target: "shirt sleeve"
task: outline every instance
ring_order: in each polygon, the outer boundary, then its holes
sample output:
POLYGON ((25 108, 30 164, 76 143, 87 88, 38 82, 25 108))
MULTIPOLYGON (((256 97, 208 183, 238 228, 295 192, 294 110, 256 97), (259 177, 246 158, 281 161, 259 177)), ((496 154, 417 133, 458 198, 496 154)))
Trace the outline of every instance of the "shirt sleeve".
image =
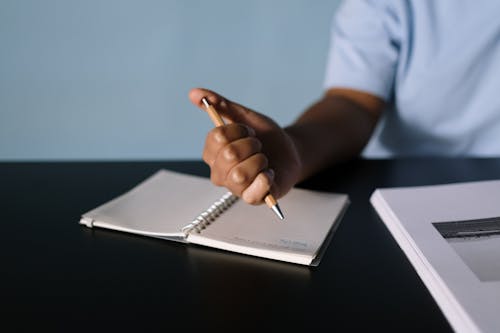
POLYGON ((324 87, 330 89, 335 87, 356 89, 370 93, 387 101, 392 97, 401 39, 401 29, 396 11, 391 9, 390 4, 381 0, 346 0, 341 5, 332 21, 330 48, 327 64, 324 87))

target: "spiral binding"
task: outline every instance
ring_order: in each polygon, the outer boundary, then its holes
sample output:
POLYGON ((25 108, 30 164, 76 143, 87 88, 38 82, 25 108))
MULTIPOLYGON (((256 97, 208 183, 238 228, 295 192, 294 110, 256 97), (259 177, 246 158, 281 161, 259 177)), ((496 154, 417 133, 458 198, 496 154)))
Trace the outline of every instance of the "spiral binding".
POLYGON ((207 209, 199 215, 190 223, 182 228, 182 230, 186 235, 193 231, 199 233, 214 221, 220 215, 237 201, 238 197, 234 195, 230 192, 226 192, 220 199, 216 201, 207 209))

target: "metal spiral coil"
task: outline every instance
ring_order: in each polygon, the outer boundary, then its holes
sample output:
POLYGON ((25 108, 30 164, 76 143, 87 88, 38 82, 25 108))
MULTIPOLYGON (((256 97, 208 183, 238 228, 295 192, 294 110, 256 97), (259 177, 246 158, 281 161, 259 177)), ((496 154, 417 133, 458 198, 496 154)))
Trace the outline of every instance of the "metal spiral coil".
POLYGON ((194 231, 199 233, 214 221, 220 215, 237 201, 238 197, 234 195, 230 192, 226 192, 220 199, 216 201, 209 207, 199 215, 189 224, 182 228, 182 233, 183 231, 186 235, 194 231))

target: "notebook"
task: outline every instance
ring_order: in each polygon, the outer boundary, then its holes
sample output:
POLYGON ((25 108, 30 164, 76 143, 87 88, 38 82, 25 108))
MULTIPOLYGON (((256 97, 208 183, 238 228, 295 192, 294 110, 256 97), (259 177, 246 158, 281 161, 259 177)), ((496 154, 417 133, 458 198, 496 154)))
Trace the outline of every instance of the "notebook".
POLYGON ((426 186, 377 189, 370 198, 372 204, 434 298, 453 328, 457 332, 500 332, 500 180, 493 180, 426 186))
POLYGON ((79 223, 91 228, 97 227, 203 246, 292 263, 314 266, 318 265, 331 237, 349 203, 348 196, 344 194, 323 192, 294 188, 278 202, 285 215, 285 220, 279 220, 268 206, 251 206, 222 188, 214 186, 207 178, 184 174, 166 170, 160 170, 124 194, 82 215, 79 223))

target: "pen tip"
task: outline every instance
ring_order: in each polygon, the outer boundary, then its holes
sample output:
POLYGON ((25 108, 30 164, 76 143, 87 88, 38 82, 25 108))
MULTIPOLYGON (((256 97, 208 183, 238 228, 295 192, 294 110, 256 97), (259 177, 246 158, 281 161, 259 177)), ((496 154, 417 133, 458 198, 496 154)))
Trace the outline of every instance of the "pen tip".
POLYGON ((272 209, 275 213, 280 219, 280 220, 284 220, 284 216, 279 206, 278 205, 278 204, 272 206, 272 209))

